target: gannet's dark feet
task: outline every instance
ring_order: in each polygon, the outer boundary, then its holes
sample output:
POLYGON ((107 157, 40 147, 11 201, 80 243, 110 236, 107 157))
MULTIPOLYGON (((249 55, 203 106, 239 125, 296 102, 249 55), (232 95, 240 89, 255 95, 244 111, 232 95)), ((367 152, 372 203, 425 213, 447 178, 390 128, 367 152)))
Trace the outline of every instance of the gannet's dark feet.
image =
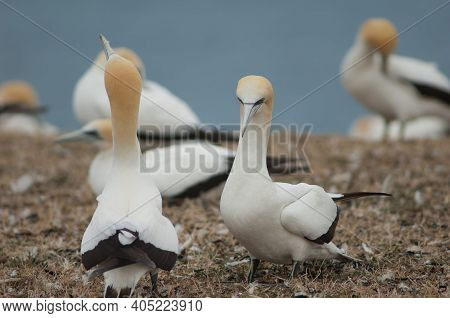
POLYGON ((156 272, 151 274, 151 282, 152 284, 150 292, 151 297, 161 297, 161 296, 158 290, 158 284, 157 286, 158 280, 158 272, 156 272))
POLYGON ((247 278, 247 283, 251 283, 254 281, 254 277, 257 269, 260 263, 260 260, 258 259, 251 258, 251 263, 249 272, 247 278))

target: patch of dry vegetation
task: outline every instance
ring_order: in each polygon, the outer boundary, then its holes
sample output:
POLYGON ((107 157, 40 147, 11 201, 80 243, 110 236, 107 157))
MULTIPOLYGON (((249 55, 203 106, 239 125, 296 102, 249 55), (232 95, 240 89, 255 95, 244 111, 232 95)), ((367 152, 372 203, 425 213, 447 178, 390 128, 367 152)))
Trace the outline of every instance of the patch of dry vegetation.
MULTIPOLYGON (((292 281, 288 281, 290 268, 263 262, 255 283, 250 285, 244 283, 248 267, 246 251, 231 236, 222 222, 218 208, 221 189, 216 189, 196 200, 185 200, 178 206, 165 206, 164 211, 178 228, 180 241, 186 245, 173 272, 160 274, 160 288, 168 297, 291 297, 295 295, 314 297, 448 297, 448 245, 450 166, 450 139, 378 144, 359 142, 336 136, 316 136, 309 139, 306 152, 311 163, 312 173, 304 175, 298 173, 276 179, 293 182, 301 181, 323 185, 329 191, 391 191, 395 197, 391 199, 363 199, 344 205, 334 241, 338 245, 345 246, 350 254, 368 261, 366 265, 358 266, 333 262, 307 263, 303 272, 292 281)), ((47 139, 16 137, 2 135, 0 141, 0 297, 101 297, 103 287, 101 279, 84 284, 79 249, 82 235, 96 206, 95 198, 86 183, 87 168, 95 152, 92 147, 80 145, 65 147, 51 144, 47 139), (25 192, 16 192, 27 183, 32 183, 25 192)), ((150 283, 148 276, 140 282, 135 296, 148 296, 150 283)))

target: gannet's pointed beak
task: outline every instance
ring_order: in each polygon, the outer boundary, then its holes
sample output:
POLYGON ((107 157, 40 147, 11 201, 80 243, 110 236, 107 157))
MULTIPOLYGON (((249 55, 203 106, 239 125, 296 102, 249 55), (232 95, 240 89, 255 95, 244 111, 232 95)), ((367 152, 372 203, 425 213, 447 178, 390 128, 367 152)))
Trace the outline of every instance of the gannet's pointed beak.
POLYGON ((242 125, 241 137, 243 137, 245 133, 250 122, 257 110, 257 108, 254 104, 246 103, 244 104, 243 105, 243 109, 244 111, 242 125))
POLYGON ((108 40, 107 40, 103 34, 101 34, 99 35, 101 42, 102 46, 106 56, 106 59, 109 60, 110 56, 115 53, 113 49, 111 47, 108 40))
POLYGON ((87 134, 82 129, 64 134, 58 137, 53 142, 61 144, 69 142, 85 141, 89 141, 91 140, 91 136, 87 134))

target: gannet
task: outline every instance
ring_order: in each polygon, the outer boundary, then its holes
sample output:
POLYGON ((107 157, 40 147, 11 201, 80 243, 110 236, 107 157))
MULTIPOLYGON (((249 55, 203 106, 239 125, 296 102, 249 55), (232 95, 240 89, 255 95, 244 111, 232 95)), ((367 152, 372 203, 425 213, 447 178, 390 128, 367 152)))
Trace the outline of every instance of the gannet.
POLYGON ((248 278, 249 282, 253 281, 254 275, 260 260, 264 260, 280 264, 293 264, 292 277, 296 275, 300 263, 309 260, 334 258, 346 261, 355 261, 355 259, 347 255, 332 242, 340 211, 335 202, 370 195, 388 195, 383 193, 371 193, 365 192, 341 194, 326 193, 321 186, 300 183, 295 185, 286 183, 274 182, 270 178, 265 162, 270 124, 272 116, 273 94, 272 84, 265 78, 258 76, 246 76, 238 82, 236 94, 240 104, 241 114, 241 135, 234 164, 225 185, 220 202, 220 211, 226 225, 234 236, 248 251, 252 260, 248 278))
MULTIPOLYGON (((393 24, 386 19, 374 18, 366 21, 361 27, 353 45, 345 56, 341 68, 341 78, 343 85, 354 98, 370 110, 382 116, 388 123, 397 119, 400 123, 400 135, 403 136, 404 126, 407 121, 423 116, 436 116, 450 122, 450 83, 448 78, 440 72, 435 64, 412 58, 393 54, 397 43, 397 33, 393 24)), ((386 126, 384 137, 388 135, 388 126, 386 126)))
MULTIPOLYGON (((403 138, 407 140, 418 139, 434 139, 442 137, 449 133, 447 122, 441 118, 425 116, 427 117, 421 117, 408 121, 405 125, 403 138)), ((348 134, 352 138, 370 141, 382 141, 386 123, 382 117, 375 115, 370 115, 357 118, 351 125, 348 134)), ((396 120, 389 123, 387 138, 394 141, 400 139, 400 122, 396 120)))
MULTIPOLYGON (((233 150, 203 141, 193 140, 173 144, 169 146, 150 149, 143 151, 143 157, 146 163, 146 169, 161 192, 162 196, 171 199, 177 199, 189 197, 197 197, 202 193, 211 189, 225 181, 230 171, 235 154, 233 150)), ((88 182, 94 193, 98 195, 102 192, 113 163, 112 138, 112 125, 110 119, 100 119, 89 123, 78 130, 61 135, 55 141, 61 143, 79 141, 94 143, 100 150, 91 163, 88 175, 88 182)), ((268 170, 273 173, 291 173, 306 168, 299 162, 285 158, 276 158, 268 157, 268 170)))
POLYGON ((90 271, 88 277, 92 278, 103 274, 105 283, 105 297, 131 296, 138 281, 145 273, 151 272, 152 287, 156 292, 158 269, 171 270, 177 258, 178 248, 178 239, 174 226, 162 213, 162 202, 160 193, 149 175, 140 173, 141 156, 139 143, 136 134, 142 78, 134 64, 114 53, 106 39, 101 36, 102 41, 108 60, 105 66, 105 86, 110 103, 112 119, 113 166, 103 191, 97 199, 98 205, 90 223, 84 234, 81 245, 81 260, 85 268, 90 271))
MULTIPOLYGON (((203 127, 199 119, 187 103, 172 93, 168 89, 157 83, 146 79, 145 65, 137 54, 129 48, 117 48, 114 52, 135 64, 143 78, 142 95, 140 100, 139 129, 147 132, 147 136, 157 139, 169 138, 175 139, 182 135, 184 139, 205 139, 214 141, 218 139, 237 140, 233 132, 221 131, 209 127, 203 127)), ((94 62, 76 83, 73 95, 73 108, 77 118, 83 125, 97 119, 110 118, 110 110, 107 95, 103 83, 103 69, 106 62, 104 53, 100 52, 94 62)))
POLYGON ((34 89, 29 83, 22 81, 10 81, 3 83, 0 87, 0 130, 6 132, 36 135, 36 134, 49 135, 56 133, 58 129, 40 118, 40 114, 44 112, 46 108, 39 105, 38 97, 34 89))
MULTIPOLYGON (((196 115, 191 109, 188 104, 173 94, 166 88, 156 82, 150 81, 145 78, 145 67, 140 57, 133 51, 127 48, 119 48, 115 50, 117 54, 127 59, 136 65, 144 80, 142 87, 142 96, 140 102, 139 125, 147 125, 161 128, 185 125, 199 125, 200 121, 196 115)), ((103 69, 106 62, 104 53, 100 52, 95 61, 82 76, 77 83, 74 90, 73 99, 73 107, 77 118, 82 124, 86 124, 96 119, 110 118, 110 109, 106 92, 103 83, 103 69)))

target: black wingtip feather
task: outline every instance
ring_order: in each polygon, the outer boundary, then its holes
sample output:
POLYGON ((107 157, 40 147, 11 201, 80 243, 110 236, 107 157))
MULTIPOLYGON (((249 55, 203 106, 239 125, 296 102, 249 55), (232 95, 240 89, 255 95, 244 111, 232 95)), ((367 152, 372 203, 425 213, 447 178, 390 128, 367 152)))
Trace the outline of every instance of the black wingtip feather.
POLYGON ((344 193, 342 194, 343 196, 339 198, 333 198, 333 199, 335 202, 340 201, 345 201, 359 198, 373 196, 385 196, 392 197, 392 194, 381 192, 354 192, 350 193, 344 193))

